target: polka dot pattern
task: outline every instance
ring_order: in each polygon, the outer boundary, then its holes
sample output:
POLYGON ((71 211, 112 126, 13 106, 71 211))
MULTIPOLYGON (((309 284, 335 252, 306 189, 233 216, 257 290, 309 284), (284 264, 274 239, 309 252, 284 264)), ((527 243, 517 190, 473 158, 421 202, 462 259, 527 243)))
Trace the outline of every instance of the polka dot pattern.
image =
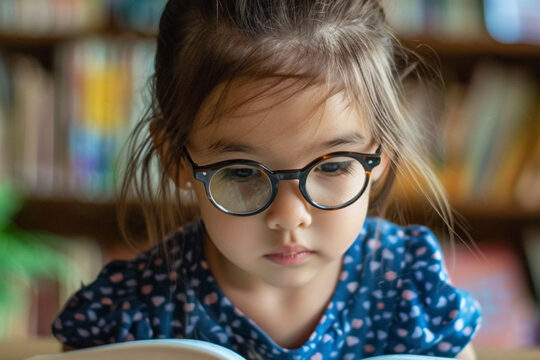
POLYGON ((401 227, 377 218, 367 218, 361 232, 344 257, 343 267, 336 290, 315 330, 304 345, 296 349, 287 349, 279 346, 263 331, 232 304, 216 284, 204 258, 203 244, 204 227, 201 222, 192 223, 160 245, 131 261, 116 261, 106 265, 96 280, 73 295, 52 326, 54 335, 66 345, 77 348, 142 339, 183 338, 205 340, 230 348, 248 359, 356 359, 369 356, 397 353, 410 353, 453 357, 470 341, 481 323, 479 305, 468 293, 451 286, 438 242, 427 228, 419 226, 401 227))

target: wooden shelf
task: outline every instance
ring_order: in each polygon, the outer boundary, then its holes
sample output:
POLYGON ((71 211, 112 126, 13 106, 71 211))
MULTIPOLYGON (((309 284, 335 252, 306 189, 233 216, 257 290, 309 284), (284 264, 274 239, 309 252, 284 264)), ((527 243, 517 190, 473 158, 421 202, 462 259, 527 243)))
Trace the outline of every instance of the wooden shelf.
MULTIPOLYGON (((431 53, 434 51, 438 54, 444 56, 473 56, 486 55, 510 57, 540 57, 540 45, 516 43, 501 43, 489 37, 484 37, 476 39, 464 40, 448 39, 423 36, 425 37, 402 37, 401 40, 404 45, 421 53, 431 53)), ((5 46, 51 46, 59 42, 69 41, 92 36, 101 36, 105 37, 116 36, 140 38, 155 38, 157 34, 134 29, 125 29, 114 26, 109 26, 99 29, 91 29, 73 32, 57 33, 34 36, 22 34, 9 34, 0 32, 0 45, 5 46)))
POLYGON ((479 220, 502 221, 513 221, 536 222, 540 223, 540 208, 534 209, 524 209, 515 204, 511 204, 505 205, 501 204, 479 203, 472 204, 462 203, 455 203, 453 205, 457 211, 467 218, 470 218, 479 220))
POLYGON ((540 57, 540 45, 512 43, 512 44, 501 43, 489 38, 485 38, 474 40, 461 41, 450 39, 446 40, 427 37, 420 37, 418 38, 406 38, 402 39, 403 43, 408 47, 420 53, 436 53, 442 56, 469 57, 474 56, 522 57, 531 57, 535 58, 540 57))
MULTIPOLYGON (((123 241, 119 226, 116 212, 117 208, 115 202, 97 202, 67 199, 30 198, 24 204, 14 221, 16 225, 24 229, 42 231, 69 237, 80 237, 93 238, 105 247, 117 245, 123 241)), ((129 229, 131 233, 140 234, 142 239, 145 233, 142 213, 135 206, 128 208, 130 218, 129 229)))
MULTIPOLYGON (((483 203, 459 203, 457 202, 452 204, 453 210, 457 213, 457 218, 462 217, 464 228, 459 227, 455 229, 459 235, 464 235, 468 237, 464 231, 475 241, 493 240, 514 241, 518 244, 522 237, 523 231, 529 228, 540 228, 540 208, 529 210, 521 208, 517 205, 510 205, 483 203)), ((425 225, 435 230, 445 228, 441 220, 434 212, 426 202, 412 199, 404 209, 408 223, 415 223, 425 225)))
MULTIPOLYGON (((96 202, 67 199, 54 199, 32 198, 27 200, 25 204, 15 220, 16 224, 22 228, 49 232, 71 237, 89 237, 97 239, 100 243, 113 245, 123 241, 117 222, 115 202, 96 202)), ((463 205, 456 204, 455 208, 464 218, 471 227, 470 232, 475 239, 492 237, 518 239, 521 231, 528 226, 540 226, 540 209, 533 211, 517 210, 513 207, 478 205, 463 205)), ((426 206, 419 203, 411 202, 409 208, 409 218, 411 222, 426 223, 426 217, 433 218, 432 213, 426 206)), ((138 207, 134 205, 129 208, 130 219, 129 226, 130 232, 138 234, 144 234, 144 223, 142 214, 138 207)))
POLYGON ((30 48, 33 47, 53 47, 59 43, 92 37, 114 38, 133 39, 151 39, 156 37, 156 34, 150 33, 135 29, 124 29, 113 26, 101 29, 90 29, 72 32, 60 32, 34 36, 23 34, 9 34, 0 32, 0 47, 30 48))

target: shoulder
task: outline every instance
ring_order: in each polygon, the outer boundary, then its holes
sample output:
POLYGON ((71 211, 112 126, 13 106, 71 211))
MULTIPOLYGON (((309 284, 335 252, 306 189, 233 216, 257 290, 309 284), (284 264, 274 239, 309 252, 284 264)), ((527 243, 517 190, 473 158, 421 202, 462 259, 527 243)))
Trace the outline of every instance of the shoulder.
MULTIPOLYGON (((410 262, 415 259, 430 257, 437 259, 442 258, 440 245, 434 233, 428 228, 422 225, 412 225, 402 226, 380 218, 368 217, 365 222, 362 236, 359 237, 363 251, 363 256, 370 255, 375 258, 379 256, 386 260, 403 260, 410 262)), ((401 268, 407 264, 401 263, 401 268)))
MULTIPOLYGON (((344 258, 344 271, 349 275, 347 279, 357 279, 362 285, 363 292, 371 292, 379 300, 383 299, 382 293, 399 294, 407 283, 413 280, 418 280, 420 287, 427 278, 436 277, 439 281, 447 279, 443 264, 443 258, 440 246, 432 231, 428 227, 417 225, 401 226, 380 218, 368 217, 365 222, 362 232, 344 258), (421 273, 427 269, 432 273, 425 276, 421 273)), ((392 300, 386 299, 394 304, 392 300)))
POLYGON ((173 282, 181 275, 186 272, 185 269, 194 258, 194 245, 199 242, 200 232, 199 223, 191 223, 187 225, 179 228, 168 236, 162 242, 143 252, 132 260, 113 261, 106 265, 93 283, 83 288, 95 288, 96 283, 107 284, 114 287, 119 293, 123 296, 122 287, 134 287, 139 289, 141 294, 154 293, 160 288, 169 289, 168 282, 173 282), (144 287, 151 285, 153 290, 151 291, 144 287))
POLYGON ((171 318, 167 314, 173 310, 174 306, 171 301, 176 294, 182 291, 182 277, 186 272, 186 253, 184 248, 187 242, 195 240, 197 232, 195 225, 190 225, 172 234, 161 244, 141 254, 135 259, 127 261, 113 261, 106 265, 92 283, 84 286, 71 297, 53 324, 52 332, 63 344, 76 348, 80 348, 110 343, 159 337, 162 327, 157 328, 152 325, 161 318, 171 318))

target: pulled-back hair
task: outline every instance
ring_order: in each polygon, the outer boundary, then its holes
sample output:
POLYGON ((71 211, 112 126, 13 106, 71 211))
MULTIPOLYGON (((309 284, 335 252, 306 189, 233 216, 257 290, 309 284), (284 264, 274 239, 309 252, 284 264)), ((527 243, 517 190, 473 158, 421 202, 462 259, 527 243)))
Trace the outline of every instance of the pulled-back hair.
MULTIPOLYGON (((328 88, 328 96, 340 92, 363 117, 372 136, 391 161, 387 173, 371 190, 370 213, 385 216, 387 194, 395 177, 407 179, 417 186, 450 229, 453 223, 451 211, 441 186, 427 161, 421 121, 410 116, 406 106, 403 79, 415 73, 412 60, 417 58, 402 47, 386 23, 383 9, 378 0, 169 0, 163 12, 160 22, 155 61, 155 72, 152 79, 152 102, 132 134, 129 159, 121 194, 122 205, 134 196, 144 209, 148 234, 153 241, 160 241, 163 236, 197 215, 191 201, 173 182, 169 174, 176 174, 183 150, 202 105, 219 86, 224 88, 220 100, 226 96, 228 85, 235 79, 266 79, 272 84, 253 99, 290 80, 304 88, 323 85, 328 88)), ((216 115, 224 101, 218 101, 215 110, 216 115)), ((215 116, 204 121, 212 122, 215 116)))

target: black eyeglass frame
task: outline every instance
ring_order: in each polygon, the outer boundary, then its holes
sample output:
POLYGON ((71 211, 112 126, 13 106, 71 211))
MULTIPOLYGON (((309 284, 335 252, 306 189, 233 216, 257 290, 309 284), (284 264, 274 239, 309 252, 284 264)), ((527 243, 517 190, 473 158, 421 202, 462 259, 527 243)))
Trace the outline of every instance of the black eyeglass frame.
POLYGON ((204 184, 206 193, 212 204, 217 208, 227 214, 238 216, 249 216, 257 214, 268 208, 273 201, 278 191, 278 182, 281 180, 298 180, 300 192, 308 203, 319 209, 326 210, 337 210, 349 206, 360 198, 364 193, 368 185, 371 173, 374 168, 380 164, 381 158, 381 145, 379 145, 374 153, 346 152, 335 152, 324 155, 317 158, 301 169, 281 170, 273 171, 262 164, 251 160, 237 159, 228 160, 201 166, 194 162, 186 147, 183 147, 183 151, 192 167, 194 178, 200 181, 204 184), (271 194, 267 202, 263 207, 248 213, 238 213, 230 211, 219 204, 213 197, 210 190, 210 182, 215 173, 223 168, 232 165, 246 165, 261 168, 266 174, 270 180, 271 184, 271 194), (311 170, 321 161, 329 159, 335 157, 352 157, 361 163, 366 173, 366 177, 362 188, 357 195, 345 203, 338 206, 327 206, 319 204, 310 198, 306 188, 306 179, 311 170))

